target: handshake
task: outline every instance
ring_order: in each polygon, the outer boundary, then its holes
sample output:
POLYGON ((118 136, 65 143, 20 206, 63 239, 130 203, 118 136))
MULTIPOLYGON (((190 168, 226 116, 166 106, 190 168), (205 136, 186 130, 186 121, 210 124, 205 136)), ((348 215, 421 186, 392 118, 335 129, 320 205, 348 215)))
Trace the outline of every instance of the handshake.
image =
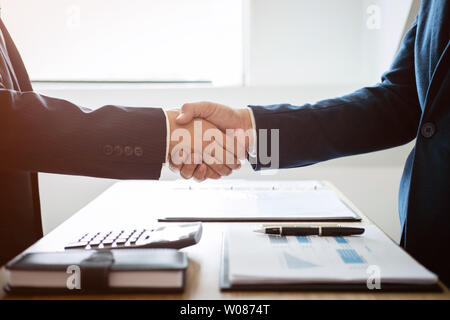
POLYGON ((206 179, 218 179, 224 176, 228 176, 233 170, 241 168, 240 160, 247 159, 249 148, 254 146, 254 131, 249 108, 233 109, 227 106, 209 102, 185 103, 180 110, 174 109, 166 111, 169 124, 170 139, 168 157, 170 169, 179 173, 185 179, 193 178, 198 181, 202 181, 206 179))

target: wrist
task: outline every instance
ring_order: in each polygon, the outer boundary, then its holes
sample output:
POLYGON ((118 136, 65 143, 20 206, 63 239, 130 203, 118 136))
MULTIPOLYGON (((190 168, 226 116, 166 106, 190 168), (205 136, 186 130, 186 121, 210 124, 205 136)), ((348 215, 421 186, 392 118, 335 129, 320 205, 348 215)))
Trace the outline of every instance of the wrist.
POLYGON ((169 127, 171 133, 176 125, 176 118, 180 113, 180 111, 176 109, 168 109, 170 110, 166 110, 166 112, 169 122, 169 127))
POLYGON ((168 151, 169 155, 170 155, 173 145, 177 143, 176 141, 172 141, 171 137, 173 132, 178 126, 176 122, 176 119, 180 112, 178 109, 169 109, 171 110, 166 110, 166 113, 168 121, 168 128, 167 132, 168 136, 167 138, 168 144, 168 151))
POLYGON ((251 119, 250 112, 248 109, 249 108, 240 108, 242 109, 237 109, 238 114, 241 121, 240 127, 245 131, 254 129, 253 128, 253 127, 251 119))

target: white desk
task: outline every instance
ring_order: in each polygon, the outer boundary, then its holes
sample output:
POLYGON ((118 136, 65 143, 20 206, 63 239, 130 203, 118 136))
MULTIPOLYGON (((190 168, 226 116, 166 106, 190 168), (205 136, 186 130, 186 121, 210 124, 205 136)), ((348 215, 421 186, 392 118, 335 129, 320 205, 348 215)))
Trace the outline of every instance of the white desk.
MULTIPOLYGON (((441 284, 444 292, 438 293, 416 293, 400 292, 396 293, 364 292, 243 292, 221 292, 219 288, 219 278, 222 232, 226 224, 222 223, 204 223, 204 230, 202 238, 199 244, 183 249, 189 255, 189 263, 185 292, 176 294, 115 294, 72 296, 39 296, 14 296, 6 295, 0 288, 0 298, 12 299, 16 298, 51 299, 77 298, 82 299, 206 299, 450 299, 450 291, 441 284)), ((85 231, 114 228, 137 227, 148 226, 156 222, 156 217, 164 216, 164 213, 157 213, 152 206, 151 197, 146 190, 150 184, 159 183, 150 181, 124 181, 114 185, 85 207, 31 247, 26 252, 57 250, 63 250, 63 244, 85 231)), ((349 223, 353 225, 367 225, 373 223, 337 190, 344 201, 358 213, 363 219, 360 223, 349 223)), ((5 283, 5 273, 3 269, 0 273, 0 284, 2 288, 5 283)))

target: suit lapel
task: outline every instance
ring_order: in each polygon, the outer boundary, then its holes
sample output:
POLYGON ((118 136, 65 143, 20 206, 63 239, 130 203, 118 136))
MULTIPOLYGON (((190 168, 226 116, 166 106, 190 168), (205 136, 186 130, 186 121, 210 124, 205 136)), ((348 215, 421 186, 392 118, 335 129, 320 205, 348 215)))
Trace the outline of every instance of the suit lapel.
POLYGON ((433 108, 433 99, 435 98, 438 91, 442 83, 445 76, 449 73, 450 61, 450 40, 449 40, 442 54, 439 59, 438 63, 432 76, 430 84, 425 99, 425 107, 424 112, 431 112, 433 108))

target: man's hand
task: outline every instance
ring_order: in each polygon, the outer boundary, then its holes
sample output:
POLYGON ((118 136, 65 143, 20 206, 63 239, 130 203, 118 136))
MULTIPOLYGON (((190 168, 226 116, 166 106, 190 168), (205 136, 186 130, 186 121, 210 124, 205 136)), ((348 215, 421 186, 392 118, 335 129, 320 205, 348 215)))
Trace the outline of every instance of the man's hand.
POLYGON ((233 153, 234 149, 230 148, 227 151, 226 144, 226 136, 211 123, 203 119, 192 119, 183 124, 178 123, 174 120, 179 116, 179 111, 170 109, 167 113, 170 129, 169 162, 170 168, 174 171, 180 171, 180 175, 186 179, 193 177, 199 181, 205 180, 206 178, 217 179, 223 176, 227 176, 235 169, 240 168, 240 163, 233 153))
MULTIPOLYGON (((254 140, 252 122, 248 108, 233 109, 227 106, 211 102, 197 102, 195 103, 187 103, 182 106, 180 115, 176 118, 176 122, 181 125, 186 124, 193 120, 195 118, 202 118, 212 123, 229 136, 234 135, 240 137, 233 140, 228 138, 228 142, 232 141, 236 147, 244 148, 246 152, 249 150, 249 146, 253 144, 254 140), (240 133, 236 133, 236 129, 242 129, 240 133)), ((240 159, 246 158, 242 156, 242 151, 234 154, 240 159)), ((229 150, 232 146, 228 145, 229 150)))

